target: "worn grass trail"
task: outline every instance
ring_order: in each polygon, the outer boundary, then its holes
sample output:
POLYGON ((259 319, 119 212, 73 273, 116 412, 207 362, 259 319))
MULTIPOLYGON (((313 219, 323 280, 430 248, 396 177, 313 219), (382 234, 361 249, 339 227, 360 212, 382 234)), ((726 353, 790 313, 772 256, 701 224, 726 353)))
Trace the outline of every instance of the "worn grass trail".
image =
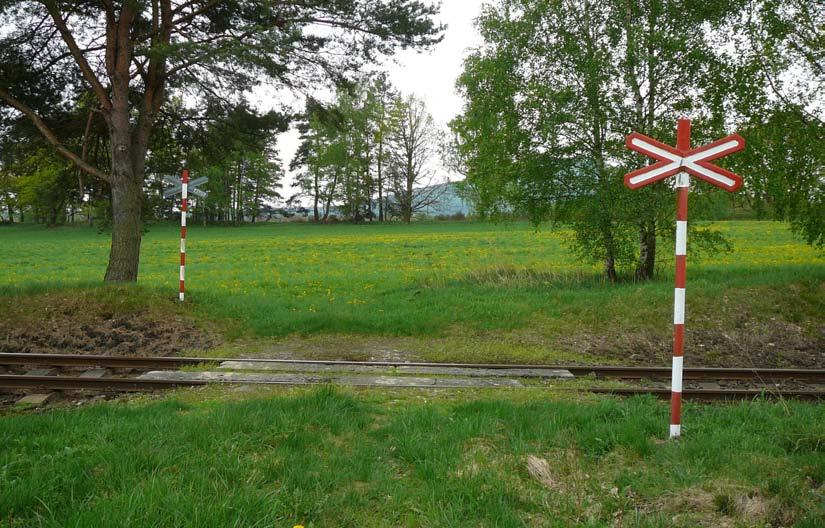
POLYGON ((825 515, 824 407, 794 403, 775 405, 760 402, 717 407, 687 406, 684 440, 664 443, 667 406, 651 399, 558 401, 546 397, 480 392, 446 400, 435 394, 425 400, 412 393, 352 395, 328 389, 263 392, 268 397, 231 401, 232 394, 214 391, 181 391, 176 398, 140 404, 103 404, 77 410, 54 410, 38 416, 0 417, 0 526, 151 526, 236 527, 457 526, 664 526, 819 526, 825 515))

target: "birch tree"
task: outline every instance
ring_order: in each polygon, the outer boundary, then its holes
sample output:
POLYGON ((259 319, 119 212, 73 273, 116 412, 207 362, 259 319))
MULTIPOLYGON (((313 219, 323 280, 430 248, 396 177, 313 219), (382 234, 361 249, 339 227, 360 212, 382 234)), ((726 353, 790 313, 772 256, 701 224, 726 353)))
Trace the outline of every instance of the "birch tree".
POLYGON ((437 157, 441 139, 432 117, 427 110, 425 102, 411 95, 396 103, 395 108, 396 115, 395 126, 389 134, 390 161, 389 170, 389 180, 392 192, 402 220, 409 223, 415 213, 436 202, 440 196, 442 187, 433 185, 436 177, 431 164, 437 157))
MULTIPOLYGON (((672 193, 666 181, 632 193, 623 188, 621 175, 643 162, 624 148, 624 137, 634 129, 673 143, 676 118, 685 115, 699 122, 696 128, 710 135, 722 130, 724 108, 712 99, 721 92, 715 88, 726 79, 707 39, 728 14, 731 6, 711 3, 688 9, 681 3, 658 0, 500 0, 485 10, 478 23, 485 44, 469 56, 458 84, 467 101, 464 111, 451 125, 458 139, 458 157, 462 160, 482 211, 512 210, 528 214, 536 223, 549 219, 574 228, 573 249, 583 257, 600 261, 608 280, 617 280, 617 266, 633 267, 636 279, 649 280, 655 271, 657 236, 672 232, 672 193)), ((692 226, 692 242, 712 241, 716 238, 692 226)))

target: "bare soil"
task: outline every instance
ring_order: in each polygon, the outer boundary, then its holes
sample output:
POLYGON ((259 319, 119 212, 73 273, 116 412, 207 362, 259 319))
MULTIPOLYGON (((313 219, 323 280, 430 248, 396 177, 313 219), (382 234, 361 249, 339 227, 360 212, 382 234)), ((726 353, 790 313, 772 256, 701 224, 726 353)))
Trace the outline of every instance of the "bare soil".
POLYGON ((100 303, 86 296, 48 296, 48 302, 36 302, 37 306, 25 306, 32 301, 22 300, 21 305, 7 306, 9 316, 0 320, 0 353, 39 353, 138 356, 172 356, 188 350, 206 350, 223 342, 217 333, 195 325, 191 318, 171 310, 164 310, 149 306, 120 308, 105 301, 100 303))
MULTIPOLYGON (((601 333, 579 328, 575 333, 550 335, 533 332, 528 328, 499 335, 494 333, 444 337, 421 337, 332 335, 292 336, 278 339, 238 342, 227 352, 240 357, 262 357, 286 359, 309 359, 367 361, 417 361, 491 363, 593 364, 613 364, 647 366, 670 366, 672 355, 672 338, 664 332, 637 330, 632 332, 617 330, 601 333)), ((782 368, 825 368, 825 325, 811 330, 790 323, 774 321, 770 323, 751 323, 740 329, 722 330, 715 328, 688 328, 686 334, 686 365, 695 367, 782 368)))
MULTIPOLYGON (((686 362, 693 366, 717 367, 802 368, 825 368, 825 324, 812 332, 794 324, 778 321, 746 323, 740 327, 727 330, 703 327, 687 327, 685 335, 685 350, 686 362)), ((669 366, 672 352, 672 338, 648 333, 625 333, 602 335, 582 334, 573 340, 583 352, 625 364, 656 365, 669 366)))

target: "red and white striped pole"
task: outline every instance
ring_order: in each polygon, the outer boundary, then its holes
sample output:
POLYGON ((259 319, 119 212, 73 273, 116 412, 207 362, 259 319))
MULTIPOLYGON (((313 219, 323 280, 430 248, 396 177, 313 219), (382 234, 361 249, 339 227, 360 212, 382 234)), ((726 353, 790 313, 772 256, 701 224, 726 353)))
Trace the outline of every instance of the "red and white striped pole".
POLYGON ((687 218, 690 177, 691 175, 732 193, 742 186, 742 177, 709 162, 745 148, 745 140, 737 133, 700 147, 691 148, 691 122, 687 119, 679 119, 677 130, 677 144, 674 148, 635 131, 626 137, 626 147, 654 159, 658 162, 626 174, 624 178, 625 185, 631 189, 637 189, 672 176, 676 176, 677 198, 677 212, 675 254, 676 267, 674 303, 674 334, 672 368, 670 438, 678 438, 681 434, 681 406, 683 369, 685 314, 686 253, 687 237, 687 218))
POLYGON ((188 206, 187 202, 188 192, 189 173, 188 169, 184 169, 182 173, 182 177, 181 194, 182 198, 181 207, 181 230, 180 253, 180 272, 179 295, 179 301, 184 302, 185 289, 184 285, 185 279, 185 253, 186 231, 186 221, 188 206))
MULTIPOLYGON (((676 268, 675 273, 674 318, 674 333, 672 366, 670 438, 678 438, 681 433, 681 404, 683 372, 684 337, 685 315, 687 220, 689 186, 689 176, 687 172, 681 171, 676 175, 677 199, 677 211, 675 253, 676 268)), ((679 119, 677 130, 677 149, 687 153, 690 149, 691 126, 689 119, 679 119)))

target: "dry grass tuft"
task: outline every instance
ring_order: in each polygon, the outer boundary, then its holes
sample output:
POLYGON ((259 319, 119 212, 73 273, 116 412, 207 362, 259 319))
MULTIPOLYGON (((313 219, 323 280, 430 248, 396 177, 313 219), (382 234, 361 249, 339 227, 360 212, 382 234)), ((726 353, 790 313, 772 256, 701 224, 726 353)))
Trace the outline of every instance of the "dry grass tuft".
POLYGON ((526 461, 527 469, 531 476, 547 488, 553 489, 557 487, 557 483, 553 476, 550 466, 547 460, 532 455, 528 455, 526 461))
POLYGON ((562 271, 544 270, 534 268, 506 265, 502 266, 488 267, 471 270, 466 274, 465 278, 469 283, 485 286, 513 287, 560 286, 571 286, 594 282, 603 283, 604 279, 600 275, 588 270, 566 270, 562 271))

